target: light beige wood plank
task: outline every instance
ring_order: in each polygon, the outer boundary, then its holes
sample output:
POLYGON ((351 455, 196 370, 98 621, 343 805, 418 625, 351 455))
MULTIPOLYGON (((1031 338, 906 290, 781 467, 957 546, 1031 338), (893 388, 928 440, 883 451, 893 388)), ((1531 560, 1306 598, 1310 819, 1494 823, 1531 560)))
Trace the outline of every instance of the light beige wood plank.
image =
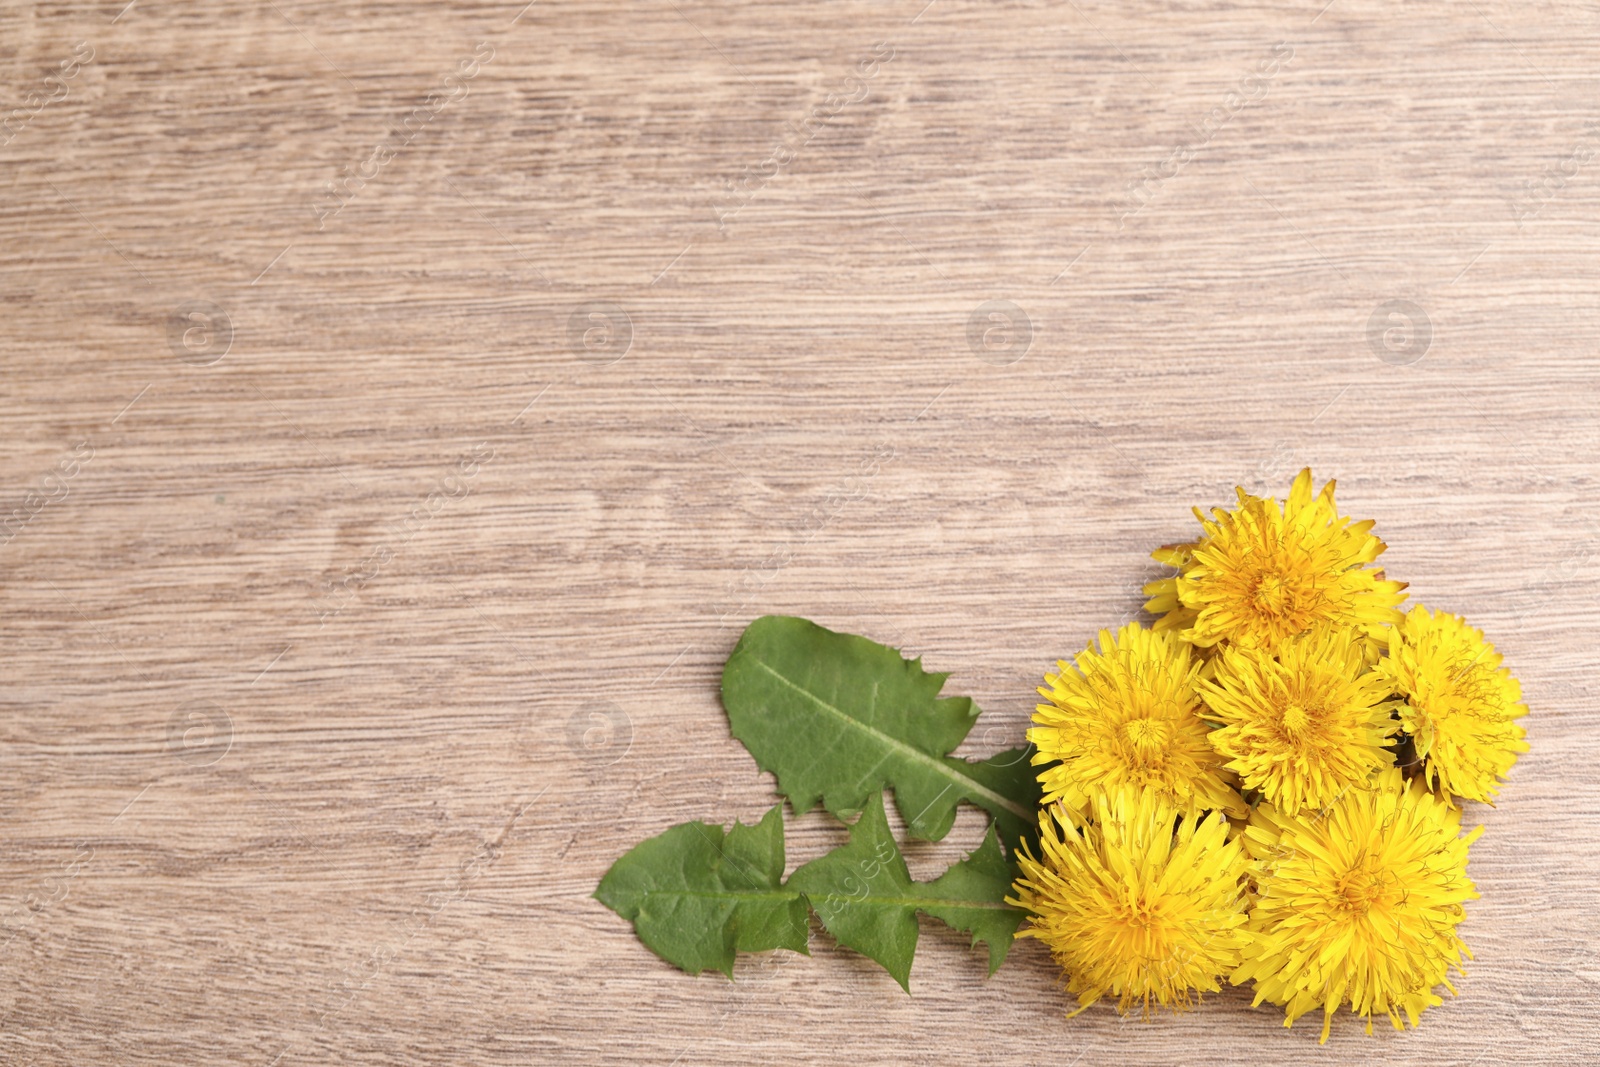
MULTIPOLYGON (((1592 3, 977 4, 969 0, 443 4, 33 3, 0 3, 0 105, 15 117, 0 148, 0 515, 25 514, 0 549, 0 910, 0 1060, 21 1064, 992 1062, 1110 1064, 1594 1062, 1600 1053, 1595 657, 1600 338, 1599 37, 1592 3), (721 661, 750 617, 784 611, 905 645, 988 710, 968 750, 1004 748, 1022 735, 1043 670, 1137 609, 1152 547, 1187 534, 1190 506, 1226 502, 1234 484, 1279 489, 1307 462, 1390 541, 1387 563, 1418 599, 1480 622, 1524 680, 1531 744, 1473 852, 1472 972, 1415 1033, 1363 1035, 1342 1016, 1328 1050, 1233 989, 1186 1018, 1123 1022, 1103 1004, 1070 1021, 1049 960, 1029 943, 992 980, 960 938, 926 928, 908 999, 881 971, 816 935, 812 957, 741 960, 739 982, 679 975, 588 894, 618 854, 676 821, 754 819, 773 792, 728 731, 716 697, 721 661), (988 300, 1022 308, 1032 336, 1025 350, 974 352, 968 318, 988 300), (1379 353, 1368 320, 1390 300, 1422 308, 1429 347, 1379 353), (627 351, 573 348, 572 317, 600 304, 623 309, 627 351), (172 318, 204 303, 222 309, 232 331, 183 339, 172 318), (325 189, 355 172, 337 214, 325 189)), ((817 814, 793 828, 792 864, 828 849, 841 832, 817 814)), ((979 838, 970 812, 948 842, 909 850, 922 875, 979 838)))

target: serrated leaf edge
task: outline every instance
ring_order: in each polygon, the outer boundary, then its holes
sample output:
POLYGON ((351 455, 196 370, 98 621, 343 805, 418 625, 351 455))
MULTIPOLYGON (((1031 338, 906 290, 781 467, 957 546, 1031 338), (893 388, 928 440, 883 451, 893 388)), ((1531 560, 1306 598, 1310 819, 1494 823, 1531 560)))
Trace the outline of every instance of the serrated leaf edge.
MULTIPOLYGON (((907 897, 870 895, 865 897, 851 897, 847 905, 871 903, 883 906, 910 908, 958 934, 966 932, 928 911, 929 907, 940 907, 997 911, 1018 911, 1022 910, 1003 902, 975 901, 956 898, 907 897)), ((711 891, 675 890, 658 894, 646 892, 641 903, 654 895, 691 897, 739 901, 754 900, 804 900, 807 908, 822 923, 824 930, 828 929, 827 923, 813 901, 810 893, 797 889, 788 889, 792 873, 773 891, 711 891)), ((932 880, 924 882, 912 879, 911 886, 928 888, 963 863, 968 862, 983 849, 991 837, 998 839, 995 823, 991 821, 986 830, 984 840, 960 859, 953 862, 932 880)), ((696 825, 703 835, 708 827, 722 830, 725 836, 735 826, 745 825, 736 820, 727 827, 706 823, 702 820, 689 820, 669 827, 654 836, 659 837, 681 826, 696 825)), ((619 910, 600 896, 600 886, 590 895, 633 926, 641 908, 634 908, 631 915, 619 910)), ((1009 944, 1001 951, 999 961, 995 963, 993 947, 989 941, 982 941, 990 958, 987 974, 992 976, 1003 963, 1009 952, 1009 944)), ((651 948, 658 957, 687 974, 696 975, 702 971, 690 971, 651 948)), ((849 840, 809 862, 825 859, 850 844, 849 840)), ((868 803, 877 802, 880 806, 886 804, 883 790, 873 793, 868 803)), ((893 844, 896 856, 904 863, 904 854, 891 832, 888 839, 893 844)), ((810 957, 808 945, 801 949, 778 948, 770 951, 793 951, 810 957)), ((976 949, 980 943, 980 937, 974 932, 969 940, 969 948, 976 949)), ((732 963, 726 971, 710 967, 734 980, 732 963)), ((853 836, 857 824, 845 823, 846 828, 853 836)), ((780 834, 785 835, 787 828, 780 816, 780 834)), ((908 994, 910 990, 908 982, 899 982, 908 994)), ((912 955, 914 960, 915 950, 913 946, 912 955)), ((775 807, 782 807, 781 801, 775 807)), ((749 828, 759 824, 760 820, 749 828)))
MULTIPOLYGON (((1019 922, 1024 910, 1004 902, 973 901, 961 898, 899 897, 870 895, 848 898, 846 906, 867 903, 909 908, 958 934, 969 933, 927 910, 930 908, 969 909, 1019 913, 1019 922)), ((962 864, 970 861, 993 840, 996 851, 1015 879, 1015 865, 1006 860, 1000 851, 997 827, 992 819, 980 843, 930 881, 911 880, 911 886, 921 888, 930 887, 962 864)), ((976 949, 981 942, 988 957, 987 975, 992 976, 1004 962, 1016 937, 1015 933, 999 951, 997 961, 995 947, 992 942, 983 939, 975 932, 970 932, 969 949, 976 949)), ((875 803, 882 818, 887 803, 884 791, 879 790, 871 795, 862 814, 863 818, 875 803)), ((845 824, 852 838, 807 864, 826 859, 838 851, 850 846, 860 821, 859 817, 855 823, 845 824)), ((806 891, 799 891, 826 931, 829 924, 806 891)), ((888 838, 900 863, 904 867, 904 853, 890 831, 888 838)), ((909 993, 909 970, 905 980, 889 972, 909 995, 909 993)), ((914 942, 909 956, 914 962, 915 948, 914 942)), ((873 961, 888 970, 884 963, 873 961)), ((788 885, 792 875, 783 884, 788 885)), ((866 955, 853 949, 859 955, 866 955)))

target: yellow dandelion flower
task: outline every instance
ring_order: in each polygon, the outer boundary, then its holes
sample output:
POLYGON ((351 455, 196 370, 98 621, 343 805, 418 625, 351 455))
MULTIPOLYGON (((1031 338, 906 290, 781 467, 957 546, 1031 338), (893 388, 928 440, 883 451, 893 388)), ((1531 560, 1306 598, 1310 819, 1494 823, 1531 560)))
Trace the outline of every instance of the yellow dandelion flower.
POLYGON ((1046 675, 1047 686, 1037 690, 1049 702, 1038 705, 1027 738, 1038 748, 1032 762, 1047 766, 1039 774, 1046 804, 1060 801, 1080 817, 1089 811, 1093 800, 1128 787, 1154 792, 1184 815, 1220 808, 1242 819, 1249 813, 1208 738, 1209 728, 1199 716, 1194 682, 1199 666, 1187 646, 1168 634, 1157 634, 1132 622, 1118 632, 1100 631, 1098 652, 1092 643, 1072 663, 1059 662, 1060 674, 1046 675))
POLYGON ((1097 798, 1094 824, 1077 823, 1060 805, 1041 813, 1041 856, 1036 859, 1026 845, 1019 859, 1019 875, 1009 902, 1030 912, 1029 924, 1018 935, 1043 941, 1063 969, 1066 989, 1077 997, 1080 1012, 1106 993, 1117 997, 1121 1014, 1140 1003, 1148 1018, 1153 1006, 1179 1011, 1193 1007, 1193 994, 1218 991, 1221 977, 1240 965, 1247 911, 1246 875, 1251 862, 1239 839, 1228 840, 1229 822, 1219 813, 1176 820, 1175 812, 1155 795, 1127 790, 1112 798, 1097 798))
POLYGON ((1201 540, 1191 545, 1168 546, 1154 553, 1156 559, 1180 567, 1178 575, 1147 584, 1147 610, 1161 613, 1156 630, 1177 630, 1185 641, 1204 648, 1226 641, 1247 647, 1269 648, 1315 628, 1354 627, 1376 638, 1384 626, 1399 622, 1404 583, 1386 580, 1371 564, 1387 546, 1370 531, 1374 521, 1355 522, 1337 513, 1333 479, 1313 498, 1309 467, 1297 475, 1285 504, 1237 491, 1238 505, 1234 511, 1214 509, 1210 521, 1196 508, 1204 532, 1201 540))
POLYGON ((1198 680, 1198 688, 1208 710, 1203 714, 1221 724, 1208 738, 1246 788, 1259 789, 1267 800, 1287 812, 1326 805, 1351 787, 1367 787, 1374 772, 1393 764, 1393 752, 1387 745, 1398 727, 1392 715, 1391 685, 1380 674, 1367 669, 1361 643, 1347 631, 1317 632, 1283 645, 1275 655, 1260 649, 1225 647, 1216 661, 1214 678, 1198 680))
POLYGON ((1529 713, 1517 682, 1483 634, 1460 617, 1417 606, 1389 634, 1389 656, 1377 668, 1405 700, 1399 711, 1402 728, 1414 739, 1427 781, 1448 793, 1475 801, 1492 802, 1499 784, 1520 754, 1529 750, 1524 730, 1515 720, 1529 713))
POLYGON ((1422 1010, 1443 1002, 1432 990, 1441 982, 1454 993, 1446 972, 1471 954, 1455 929, 1464 916, 1464 902, 1478 897, 1466 871, 1468 847, 1483 830, 1460 837, 1460 811, 1430 794, 1419 781, 1407 784, 1397 769, 1383 771, 1374 789, 1352 789, 1321 814, 1286 815, 1266 804, 1257 809, 1243 838, 1255 861, 1256 891, 1242 965, 1231 976, 1234 984, 1255 981, 1255 1003, 1269 1002, 1286 1007, 1285 1027, 1315 1007, 1325 1011, 1321 1041, 1327 1040, 1333 1014, 1342 1003, 1366 1020, 1369 1035, 1374 1014, 1386 1013, 1397 1030, 1403 1029, 1401 1013, 1414 1027, 1422 1010))

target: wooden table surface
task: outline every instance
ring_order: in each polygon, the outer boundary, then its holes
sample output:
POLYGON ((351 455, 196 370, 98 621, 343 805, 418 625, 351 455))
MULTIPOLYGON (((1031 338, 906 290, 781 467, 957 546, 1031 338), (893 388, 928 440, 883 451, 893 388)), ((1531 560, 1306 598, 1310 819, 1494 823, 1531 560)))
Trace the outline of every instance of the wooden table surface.
MULTIPOLYGON (((743 1064, 768 1062, 1147 1064, 1596 1062, 1600 1057, 1596 643, 1600 418, 1600 7, 1590 2, 988 3, 916 0, 360 3, 6 2, 0 8, 0 360, 0 910, 0 1060, 7 1064, 743 1064), (752 821, 772 803, 772 783, 730 736, 717 689, 722 661, 749 619, 784 612, 907 647, 987 710, 963 752, 984 754, 1019 742, 1044 670, 1138 608, 1151 548, 1191 531, 1190 506, 1226 503, 1233 485, 1279 493, 1306 463, 1390 543, 1386 564, 1420 602, 1469 615, 1524 681, 1530 744, 1472 852, 1471 973, 1415 1033, 1366 1036, 1343 1014, 1328 1046, 1232 989, 1185 1017, 1123 1022, 1105 1003, 1072 1020, 1045 952, 1023 942, 993 979, 961 937, 926 923, 908 997, 878 968, 815 933, 811 955, 742 959, 737 982, 670 969, 589 894, 612 860, 683 819, 752 821)), ((971 811, 947 841, 908 853, 924 878, 980 836, 971 811)), ((791 867, 842 840, 816 812, 791 828, 791 867)))

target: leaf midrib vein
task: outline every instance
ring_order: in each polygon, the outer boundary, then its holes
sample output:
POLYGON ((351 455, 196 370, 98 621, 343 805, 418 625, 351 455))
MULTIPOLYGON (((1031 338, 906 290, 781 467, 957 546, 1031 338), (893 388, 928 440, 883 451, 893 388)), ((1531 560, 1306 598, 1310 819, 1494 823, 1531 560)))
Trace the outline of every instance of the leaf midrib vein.
POLYGON ((929 908, 967 908, 1002 911, 1018 911, 1013 906, 1002 903, 918 897, 910 898, 869 896, 858 898, 846 898, 850 904, 873 904, 887 906, 905 906, 925 910, 929 908))
POLYGON ((910 758, 935 769, 948 778, 968 788, 969 792, 985 797, 1025 821, 1029 820, 1030 812, 1001 794, 990 789, 971 777, 962 774, 948 764, 856 718, 794 682, 774 669, 763 660, 755 659, 756 664, 775 678, 841 720, 910 758))
MULTIPOLYGON (((946 898, 916 897, 891 897, 871 895, 864 897, 846 897, 848 906, 867 905, 912 907, 921 910, 929 908, 966 908, 1002 911, 1019 911, 1009 904, 946 898)), ((664 889, 647 891, 647 896, 689 897, 706 899, 775 900, 792 901, 803 897, 809 899, 815 895, 805 890, 749 891, 728 890, 724 891, 664 889)))
POLYGON ((647 891, 646 896, 667 896, 718 899, 759 900, 794 900, 805 895, 799 890, 754 891, 724 890, 657 889, 647 891))

